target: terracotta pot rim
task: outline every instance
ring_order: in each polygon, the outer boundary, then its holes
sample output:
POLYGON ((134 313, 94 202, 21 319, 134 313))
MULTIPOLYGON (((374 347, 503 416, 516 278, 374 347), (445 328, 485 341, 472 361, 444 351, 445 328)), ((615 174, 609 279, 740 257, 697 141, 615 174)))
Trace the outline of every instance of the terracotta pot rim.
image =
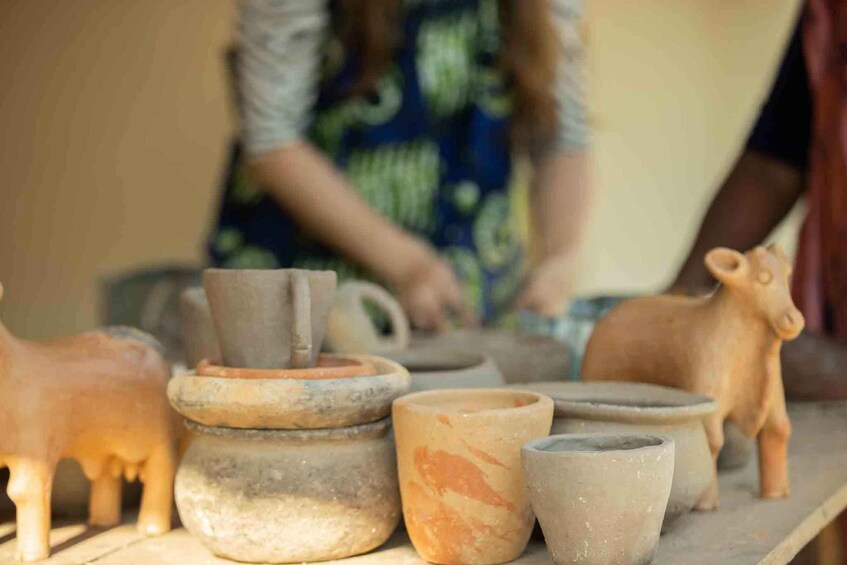
POLYGON ((553 407, 553 401, 549 396, 534 391, 508 388, 458 388, 456 389, 441 389, 427 390, 408 394, 396 399, 393 403, 394 409, 408 407, 416 411, 437 414, 453 415, 466 418, 481 417, 504 414, 514 415, 528 413, 544 409, 548 406, 553 407), (442 397, 446 400, 453 401, 461 397, 479 398, 481 396, 494 396, 504 398, 515 398, 520 395, 525 398, 529 397, 534 399, 527 404, 519 406, 509 407, 489 408, 471 411, 464 410, 439 403, 434 404, 424 403, 418 401, 433 397, 442 397))
POLYGON ((206 359, 201 360, 195 369, 194 374, 199 377, 209 377, 227 379, 250 379, 265 380, 272 379, 319 380, 344 379, 376 375, 376 368, 372 363, 346 355, 320 354, 318 358, 318 366, 305 368, 271 369, 257 369, 225 366, 214 363, 206 359), (321 361, 327 362, 331 361, 337 364, 320 365, 321 361))
POLYGON ((344 354, 342 357, 359 361, 365 364, 372 364, 377 371, 375 374, 358 376, 354 379, 349 377, 317 379, 291 378, 267 378, 263 379, 235 378, 198 375, 195 369, 189 369, 176 373, 174 377, 201 379, 209 383, 225 387, 229 384, 243 386, 253 385, 257 386, 281 384, 291 385, 302 384, 307 386, 311 383, 320 382, 324 384, 331 384, 335 381, 348 383, 352 381, 360 382, 365 380, 383 378, 398 374, 408 374, 407 370, 401 365, 387 358, 374 355, 356 354, 344 354), (381 371, 379 366, 385 366, 391 370, 381 371))
POLYGON ((587 433, 583 434, 559 434, 533 440, 523 445, 522 450, 535 456, 565 458, 615 456, 634 453, 654 451, 662 451, 674 447, 674 441, 670 438, 658 434, 640 433, 587 433), (573 444, 573 449, 554 450, 548 449, 556 444, 573 444))
POLYGON ((571 381, 549 382, 511 385, 515 388, 524 388, 549 395, 553 399, 555 407, 554 417, 640 423, 667 424, 701 419, 714 413, 718 407, 717 401, 709 397, 674 388, 651 384, 620 381, 571 381), (633 399, 639 403, 633 404, 633 399))
POLYGON ((185 427, 191 431, 200 435, 242 440, 265 440, 297 442, 331 441, 378 438, 386 436, 391 426, 391 416, 373 422, 345 427, 331 428, 299 429, 269 429, 247 428, 232 428, 217 426, 209 426, 185 419, 185 427))

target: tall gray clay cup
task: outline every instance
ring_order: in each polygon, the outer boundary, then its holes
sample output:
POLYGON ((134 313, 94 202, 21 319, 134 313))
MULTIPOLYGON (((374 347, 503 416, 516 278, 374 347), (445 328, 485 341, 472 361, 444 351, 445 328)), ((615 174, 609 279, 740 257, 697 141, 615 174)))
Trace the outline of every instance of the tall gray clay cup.
POLYGON ((294 269, 262 270, 208 269, 203 272, 203 282, 219 342, 224 366, 260 369, 302 368, 314 366, 323 340, 326 322, 335 295, 336 275, 334 271, 315 271, 294 269))
POLYGON ((589 565, 645 565, 651 562, 655 553, 670 491, 674 467, 674 445, 671 439, 659 436, 638 434, 564 434, 531 441, 522 447, 522 461, 532 506, 542 528, 548 549, 555 564, 578 563, 589 565))

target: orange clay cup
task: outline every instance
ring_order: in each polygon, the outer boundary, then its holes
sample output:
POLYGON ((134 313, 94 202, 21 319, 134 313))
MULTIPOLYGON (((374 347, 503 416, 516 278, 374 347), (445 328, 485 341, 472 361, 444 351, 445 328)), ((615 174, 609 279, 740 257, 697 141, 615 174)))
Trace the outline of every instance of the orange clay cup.
POLYGON ((372 364, 348 358, 328 355, 320 355, 314 368, 298 369, 255 369, 226 367, 212 364, 207 360, 202 360, 197 366, 196 372, 198 376, 239 379, 283 379, 318 380, 337 379, 376 375, 376 369, 372 364))
POLYGON ((145 535, 160 534, 170 530, 173 486, 176 461, 176 419, 167 402, 166 391, 171 370, 161 353, 161 348, 151 336, 130 328, 111 327, 46 342, 33 342, 15 338, 0 322, 0 466, 9 467, 10 475, 7 492, 16 507, 18 558, 25 561, 43 559, 49 555, 51 491, 54 472, 59 459, 76 459, 90 482, 89 523, 96 526, 115 526, 121 522, 121 476, 133 480, 140 475, 145 484, 136 528, 145 535))
POLYGON ((532 392, 507 389, 454 389, 421 392, 401 397, 394 402, 392 411, 397 448, 398 468, 405 524, 415 549, 428 562, 447 565, 488 565, 515 560, 526 548, 535 520, 531 507, 521 465, 521 448, 527 441, 548 436, 551 427, 554 407, 551 398, 532 392))
MULTIPOLYGON (((660 296, 637 298, 621 303, 598 323, 588 343, 581 370, 582 380, 625 380, 670 386, 713 397, 718 403, 718 411, 703 420, 712 456, 716 460, 724 442, 723 421, 729 419, 749 437, 758 437, 760 489, 762 498, 779 498, 789 495, 787 449, 791 426, 786 410, 780 362, 780 350, 783 341, 796 339, 804 327, 804 318, 792 301, 789 289, 791 262, 777 245, 758 247, 744 254, 727 248, 712 249, 705 257, 705 265, 721 285, 711 296, 699 298, 660 296)), ((717 477, 715 473, 697 509, 715 509, 719 503, 717 477)))

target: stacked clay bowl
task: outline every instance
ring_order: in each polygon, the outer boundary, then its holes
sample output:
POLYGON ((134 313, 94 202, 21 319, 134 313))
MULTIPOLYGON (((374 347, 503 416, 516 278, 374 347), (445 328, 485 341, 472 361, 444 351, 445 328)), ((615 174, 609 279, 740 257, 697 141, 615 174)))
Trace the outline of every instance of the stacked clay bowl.
POLYGON ((634 434, 650 434, 671 438, 674 443, 674 467, 670 498, 667 505, 663 529, 667 530, 681 516, 695 507, 712 480, 714 465, 702 421, 717 410, 716 402, 708 397, 672 388, 648 384, 621 382, 547 382, 519 385, 521 389, 531 390, 552 397, 555 408, 551 434, 617 433, 634 434))
POLYGON ((321 356, 314 368, 269 370, 230 368, 201 361, 196 370, 173 377, 167 393, 174 408, 185 417, 193 439, 180 464, 175 483, 176 502, 183 525, 216 555, 242 562, 295 563, 340 559, 369 551, 384 543, 397 526, 401 513, 394 444, 390 434, 391 401, 410 390, 409 372, 398 363, 372 355, 321 356))

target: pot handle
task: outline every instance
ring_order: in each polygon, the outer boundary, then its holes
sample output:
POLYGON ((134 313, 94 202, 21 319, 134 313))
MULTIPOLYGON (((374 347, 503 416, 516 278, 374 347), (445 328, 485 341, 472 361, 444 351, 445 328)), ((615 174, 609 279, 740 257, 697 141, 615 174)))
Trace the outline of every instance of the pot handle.
POLYGON ((408 348, 410 340, 410 326, 408 318, 397 300, 384 288, 375 284, 361 281, 357 285, 359 303, 369 301, 381 309, 388 315, 391 326, 391 334, 386 337, 377 337, 378 351, 384 351, 408 348))
POLYGON ((310 366, 312 354, 312 339, 310 286, 307 274, 301 271, 294 271, 291 277, 290 288, 293 317, 291 340, 291 367, 296 368, 305 368, 310 366))

